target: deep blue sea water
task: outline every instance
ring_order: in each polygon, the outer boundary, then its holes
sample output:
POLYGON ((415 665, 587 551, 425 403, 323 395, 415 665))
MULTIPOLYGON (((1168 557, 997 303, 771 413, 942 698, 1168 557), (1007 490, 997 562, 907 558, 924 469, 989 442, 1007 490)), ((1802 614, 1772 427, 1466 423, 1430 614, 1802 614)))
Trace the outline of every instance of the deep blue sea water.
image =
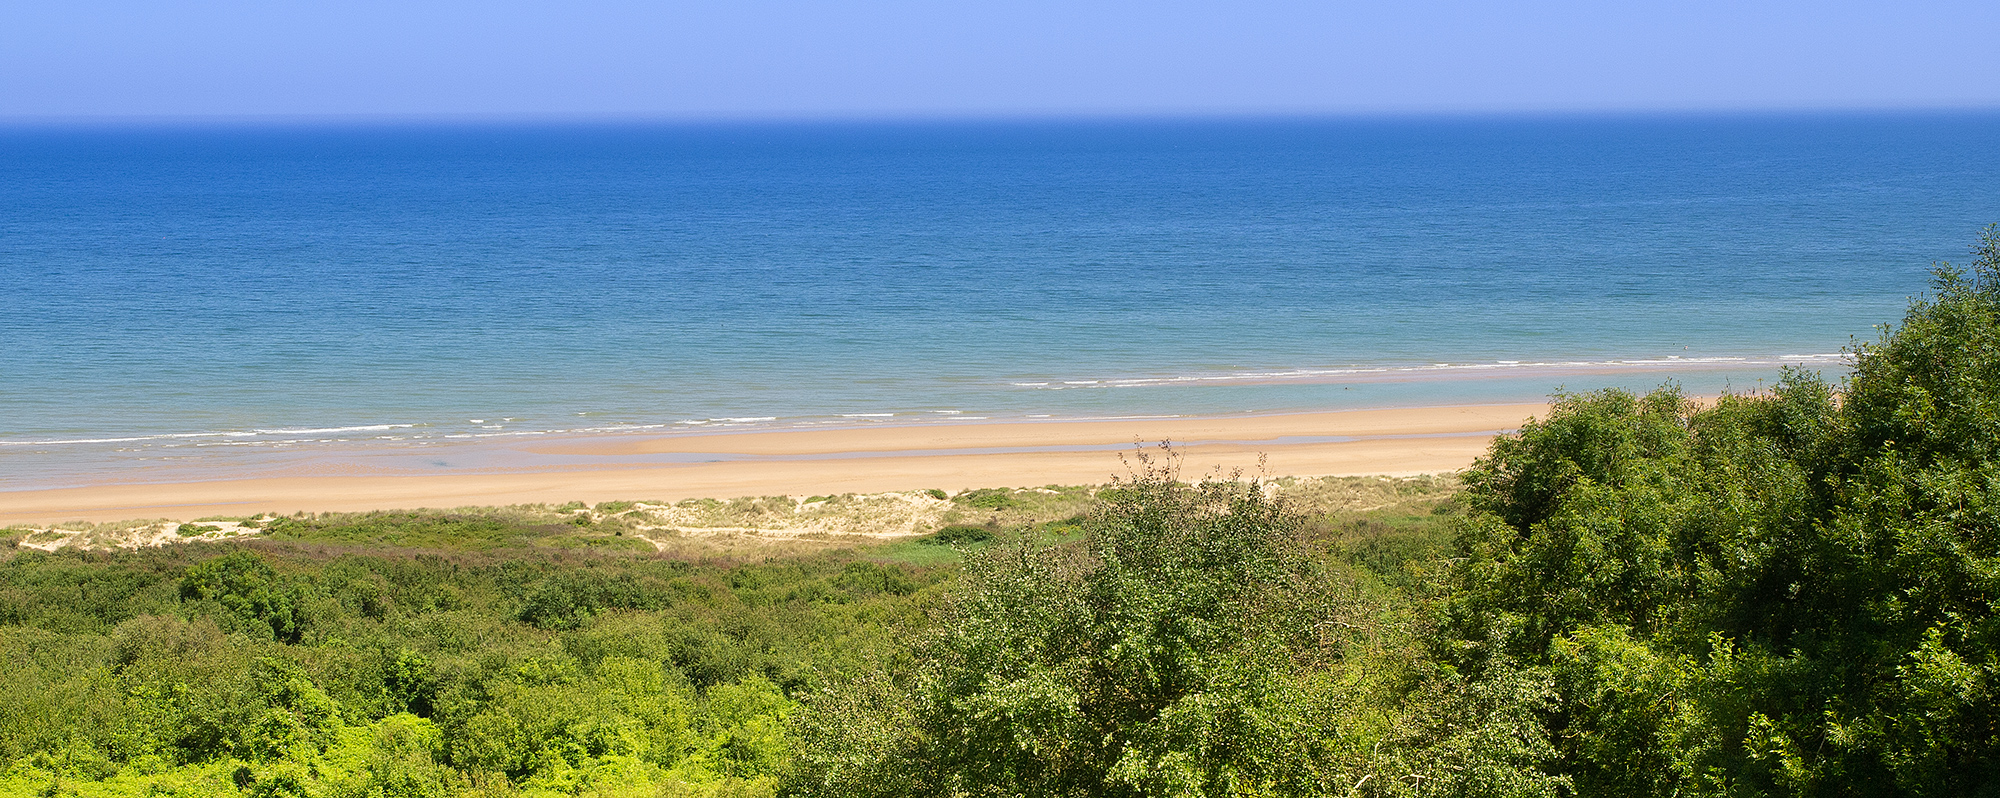
POLYGON ((291 126, 0 130, 0 489, 57 482, 141 462, 280 447, 567 431, 1298 410, 1532 399, 1556 390, 1680 381, 1695 392, 1754 387, 1791 361, 1838 373, 1841 348, 1897 318, 1936 260, 1961 260, 1983 226, 2000 220, 2000 114, 1913 114, 1503 119, 763 124, 692 126, 291 126))

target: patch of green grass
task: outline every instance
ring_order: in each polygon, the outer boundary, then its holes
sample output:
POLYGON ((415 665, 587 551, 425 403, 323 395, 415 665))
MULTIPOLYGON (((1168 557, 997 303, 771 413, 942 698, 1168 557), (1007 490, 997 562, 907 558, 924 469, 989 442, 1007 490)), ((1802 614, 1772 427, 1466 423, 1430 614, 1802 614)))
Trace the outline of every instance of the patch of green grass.
POLYGON ((941 546, 986 543, 994 538, 994 530, 988 527, 967 525, 949 525, 932 534, 918 539, 922 544, 941 546))
POLYGON ((1400 589, 1415 589, 1450 554, 1454 524, 1462 509, 1457 500, 1459 485, 1455 479, 1420 477, 1408 479, 1360 478, 1329 479, 1297 486, 1306 497, 1301 503, 1312 508, 1312 536, 1329 557, 1350 564, 1400 589))
POLYGON ((1066 542, 1080 539, 1084 532, 1085 516, 1077 515, 1069 518, 1037 524, 1031 528, 1031 533, 1047 542, 1066 542))
POLYGON ((655 550, 651 544, 633 537, 589 535, 571 535, 549 538, 541 541, 542 545, 558 548, 586 549, 611 552, 649 553, 655 550))
POLYGON ((905 539, 894 542, 872 546, 856 550, 857 555, 875 561, 907 564, 920 567, 952 566, 962 561, 965 552, 988 544, 973 544, 966 546, 946 546, 929 544, 926 538, 905 539))
POLYGON ((1006 488, 986 488, 965 491, 959 494, 954 500, 965 506, 982 509, 1003 509, 1014 505, 1013 496, 1016 491, 1006 488))
POLYGON ((303 542, 361 544, 422 549, 464 550, 486 550, 535 547, 551 538, 576 536, 576 528, 546 519, 515 519, 493 514, 394 511, 372 513, 280 518, 267 525, 272 540, 303 542))

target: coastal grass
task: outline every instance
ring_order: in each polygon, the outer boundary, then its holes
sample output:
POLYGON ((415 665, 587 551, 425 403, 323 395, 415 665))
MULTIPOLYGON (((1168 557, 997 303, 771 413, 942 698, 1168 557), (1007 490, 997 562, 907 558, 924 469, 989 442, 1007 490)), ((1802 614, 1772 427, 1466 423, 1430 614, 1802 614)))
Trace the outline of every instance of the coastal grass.
MULTIPOLYGON (((201 541, 251 539, 343 550, 511 553, 564 550, 614 554, 736 558, 808 553, 855 547, 871 549, 877 556, 911 562, 950 562, 958 548, 985 546, 997 538, 1027 535, 1058 541, 1078 534, 1080 519, 1103 497, 1117 494, 1113 485, 970 489, 953 495, 937 490, 799 497, 749 496, 736 498, 523 505, 258 516, 211 516, 189 522, 147 518, 105 523, 74 522, 0 529, 0 551, 22 549, 107 551, 201 541)), ((1347 523, 1408 527, 1447 505, 1459 487, 1454 476, 1279 478, 1261 480, 1262 489, 1308 516, 1353 519, 1347 523)))
MULTIPOLYGON (((963 561, 998 546, 1080 544, 1090 517, 1128 485, 885 494, 463 508, 10 528, 0 564, 0 692, 0 795, 775 795, 791 772, 802 701, 900 662, 960 580, 963 561)), ((1449 480, 1267 480, 1260 489, 1317 508, 1319 528, 1355 539, 1439 524, 1457 484, 1449 480)))

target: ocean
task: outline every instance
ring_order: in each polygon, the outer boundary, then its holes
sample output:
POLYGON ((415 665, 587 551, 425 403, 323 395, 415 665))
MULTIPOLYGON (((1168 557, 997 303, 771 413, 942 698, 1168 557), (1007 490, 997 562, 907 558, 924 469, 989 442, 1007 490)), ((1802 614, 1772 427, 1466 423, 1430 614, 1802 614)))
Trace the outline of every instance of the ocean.
POLYGON ((515 125, 254 125, 7 128, 0 142, 0 490, 158 477, 177 464, 223 470, 262 457, 503 437, 1018 419, 1250 413, 1525 400, 1612 385, 1642 390, 1673 380, 1692 393, 1757 390, 1793 364, 1839 378, 1847 348, 1896 320, 1939 260, 1962 261, 1984 225, 2000 220, 2000 114, 1898 114, 1287 120, 515 125))

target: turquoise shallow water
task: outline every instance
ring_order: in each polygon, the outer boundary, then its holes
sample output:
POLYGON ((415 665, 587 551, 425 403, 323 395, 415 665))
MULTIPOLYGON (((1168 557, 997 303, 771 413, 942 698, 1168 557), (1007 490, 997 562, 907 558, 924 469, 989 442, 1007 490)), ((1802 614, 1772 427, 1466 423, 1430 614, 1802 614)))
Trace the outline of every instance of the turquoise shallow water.
POLYGON ((1930 115, 678 126, 240 127, 0 130, 0 489, 90 480, 142 463, 227 459, 272 450, 558 432, 1274 411, 1532 399, 1556 390, 1680 381, 1694 391, 1753 387, 1791 361, 1838 373, 1841 348, 1897 317, 1936 260, 1961 258, 1983 225, 2000 219, 2000 114, 1930 115))

